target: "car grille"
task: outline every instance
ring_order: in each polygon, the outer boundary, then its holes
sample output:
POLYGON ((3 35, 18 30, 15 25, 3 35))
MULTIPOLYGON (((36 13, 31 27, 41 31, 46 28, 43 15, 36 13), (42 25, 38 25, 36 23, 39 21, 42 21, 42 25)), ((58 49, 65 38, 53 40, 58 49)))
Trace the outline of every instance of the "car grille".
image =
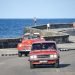
POLYGON ((49 55, 39 55, 36 57, 41 58, 49 58, 51 56, 49 55))
POLYGON ((27 50, 31 50, 31 46, 25 46, 24 49, 27 50))

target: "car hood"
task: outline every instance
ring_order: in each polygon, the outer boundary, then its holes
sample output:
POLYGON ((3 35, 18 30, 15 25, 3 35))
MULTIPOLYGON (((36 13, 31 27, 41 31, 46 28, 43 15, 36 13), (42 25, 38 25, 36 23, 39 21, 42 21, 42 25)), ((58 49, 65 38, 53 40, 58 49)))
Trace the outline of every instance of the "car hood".
POLYGON ((35 42, 42 41, 44 41, 44 39, 34 38, 34 39, 22 40, 22 44, 25 45, 31 45, 35 42))
POLYGON ((38 55, 51 54, 57 54, 59 52, 56 50, 50 49, 52 50, 38 50, 32 51, 28 54, 31 55, 38 55))
POLYGON ((28 45, 32 44, 33 40, 31 39, 27 40, 22 40, 22 44, 27 45, 28 45))

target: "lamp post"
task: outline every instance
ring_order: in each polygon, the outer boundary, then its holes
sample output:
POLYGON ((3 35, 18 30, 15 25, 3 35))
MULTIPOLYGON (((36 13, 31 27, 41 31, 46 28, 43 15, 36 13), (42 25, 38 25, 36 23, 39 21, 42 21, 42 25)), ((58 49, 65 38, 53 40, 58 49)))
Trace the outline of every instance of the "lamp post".
POLYGON ((36 26, 36 17, 34 17, 34 26, 36 26))

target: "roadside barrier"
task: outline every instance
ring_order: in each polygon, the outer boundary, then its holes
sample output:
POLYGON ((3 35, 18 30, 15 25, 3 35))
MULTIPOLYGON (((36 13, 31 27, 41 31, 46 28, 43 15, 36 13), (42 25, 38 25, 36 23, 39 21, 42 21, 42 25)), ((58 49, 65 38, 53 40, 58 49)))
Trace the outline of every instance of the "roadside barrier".
POLYGON ((69 51, 69 49, 61 48, 58 50, 63 51, 69 51))
POLYGON ((75 48, 68 49, 66 48, 60 48, 57 50, 64 51, 68 51, 75 50, 75 48))
POLYGON ((18 55, 18 51, 15 49, 16 50, 6 49, 0 49, 0 56, 13 56, 18 55))
POLYGON ((16 48, 18 43, 22 41, 20 40, 23 38, 3 38, 5 39, 0 39, 0 49, 9 48, 16 48))
POLYGON ((15 56, 19 54, 17 54, 1 54, 1 56, 15 56))

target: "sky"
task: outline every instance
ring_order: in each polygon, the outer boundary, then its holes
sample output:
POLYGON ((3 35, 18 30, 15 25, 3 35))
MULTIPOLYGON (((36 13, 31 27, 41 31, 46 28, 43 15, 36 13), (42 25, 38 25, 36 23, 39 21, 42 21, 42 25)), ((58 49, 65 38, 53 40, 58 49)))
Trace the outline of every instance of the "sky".
POLYGON ((35 18, 33 17, 40 18, 75 18, 75 0, 0 0, 0 18, 35 18))

